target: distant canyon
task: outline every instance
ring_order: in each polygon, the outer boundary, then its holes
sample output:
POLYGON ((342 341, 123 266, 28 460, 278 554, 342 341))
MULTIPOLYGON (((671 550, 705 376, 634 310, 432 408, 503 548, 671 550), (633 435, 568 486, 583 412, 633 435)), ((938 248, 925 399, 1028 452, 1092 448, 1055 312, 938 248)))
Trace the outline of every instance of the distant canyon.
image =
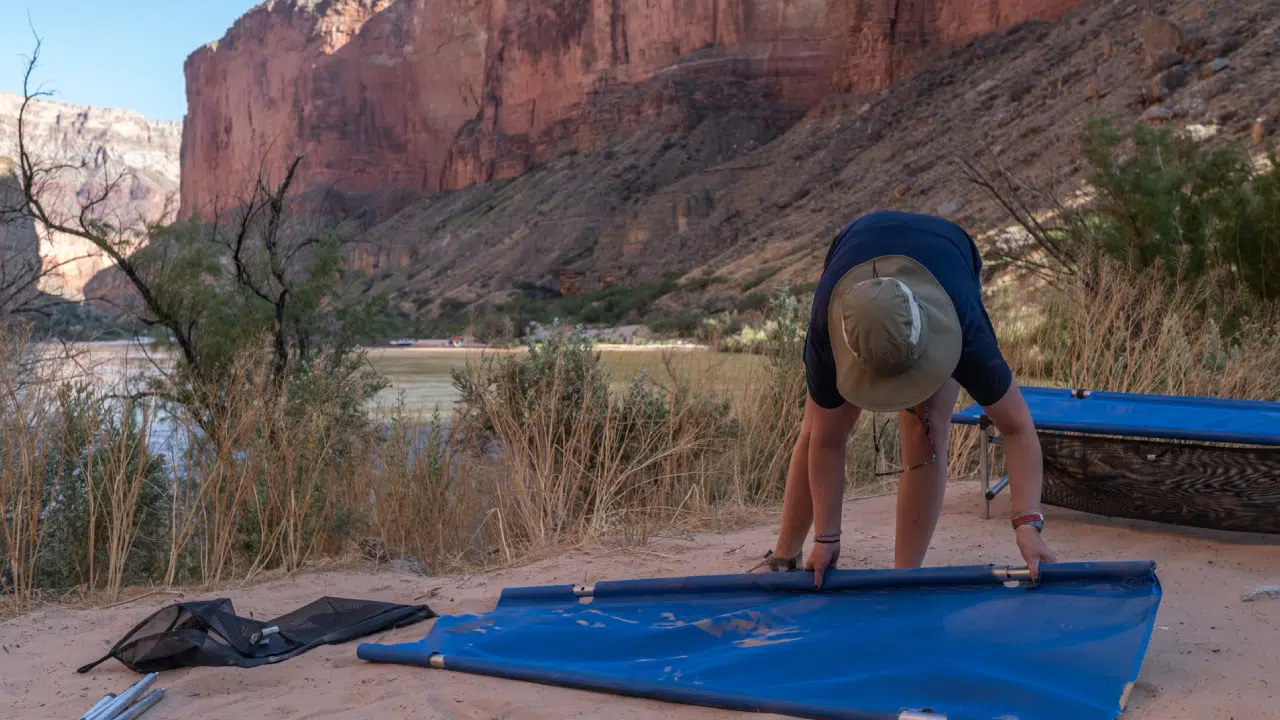
POLYGON ((181 213, 206 215, 241 190, 264 156, 278 169, 288 153, 302 153, 301 186, 352 193, 437 192, 515 177, 533 166, 573 150, 591 150, 655 128, 670 132, 689 131, 709 115, 762 104, 790 123, 831 93, 878 90, 918 69, 940 51, 989 32, 1031 19, 1055 19, 1080 0, 376 0, 269 0, 243 16, 222 39, 194 52, 185 64, 189 105, 182 146, 181 213))
MULTIPOLYGON (((32 156, 44 165, 65 167, 48 179, 45 191, 47 203, 61 216, 76 212, 81 198, 108 177, 125 171, 130 180, 112 199, 110 206, 102 209, 106 217, 131 222, 138 217, 153 221, 171 220, 177 217, 182 123, 150 120, 135 112, 66 104, 41 99, 32 101, 27 114, 27 140, 32 156)), ((5 243, 12 252, 21 252, 20 243, 37 243, 45 266, 52 269, 41 281, 41 290, 76 300, 83 299, 87 284, 111 263, 99 249, 77 238, 59 235, 28 223, 29 227, 10 227, 5 243)), ((17 120, 23 98, 0 92, 0 159, 0 175, 11 175, 17 156, 17 120)))
MULTIPOLYGON (((33 106, 32 125, 39 147, 90 171, 55 186, 59 199, 70 208, 102 164, 129 168, 135 177, 118 210, 164 219, 212 216, 245 192, 261 167, 276 176, 295 153, 303 157, 295 189, 338 198, 334 207, 358 217, 362 230, 349 247, 348 260, 407 315, 614 284, 641 287, 681 276, 682 296, 663 311, 720 312, 744 293, 813 280, 831 233, 861 211, 893 206, 953 216, 980 232, 1002 221, 975 187, 958 181, 944 158, 986 147, 1010 165, 1051 184, 1079 179, 1074 134, 1089 116, 1178 118, 1238 135, 1256 118, 1280 117, 1266 86, 1272 76, 1267 3, 1230 0, 1210 11, 1188 0, 1168 0, 1150 8, 1101 0, 300 0, 267 0, 244 15, 217 41, 194 50, 185 64, 188 111, 184 123, 154 122, 128 112, 43 103, 33 106), (1186 81, 1150 102, 1149 24, 1173 34, 1186 81), (1181 28, 1215 42, 1182 52, 1181 28), (1230 72, 1218 78, 1208 60, 1230 53, 1230 72)), ((95 283, 109 293, 103 258, 64 238, 51 238, 40 247, 49 258, 87 256, 69 265, 58 291, 75 299, 95 283)), ((0 157, 12 154, 16 97, 0 95, 0 157)))

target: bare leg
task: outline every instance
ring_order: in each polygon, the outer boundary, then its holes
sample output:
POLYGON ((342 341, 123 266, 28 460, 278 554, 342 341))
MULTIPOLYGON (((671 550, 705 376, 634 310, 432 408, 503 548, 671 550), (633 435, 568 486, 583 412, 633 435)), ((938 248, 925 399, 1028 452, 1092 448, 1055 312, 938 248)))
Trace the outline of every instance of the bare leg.
POLYGON ((813 521, 813 504, 807 472, 810 417, 806 410, 799 435, 790 460, 784 493, 781 526, 774 552, 775 556, 781 558, 792 558, 800 553, 813 521))
MULTIPOLYGON (((929 400, 914 409, 922 417, 926 405, 937 460, 931 465, 902 473, 897 498, 895 568, 916 568, 922 565, 941 510, 946 485, 950 418, 960 390, 955 380, 949 379, 929 400)), ((929 461, 931 448, 921 418, 904 411, 899 414, 899 430, 903 468, 929 461)))

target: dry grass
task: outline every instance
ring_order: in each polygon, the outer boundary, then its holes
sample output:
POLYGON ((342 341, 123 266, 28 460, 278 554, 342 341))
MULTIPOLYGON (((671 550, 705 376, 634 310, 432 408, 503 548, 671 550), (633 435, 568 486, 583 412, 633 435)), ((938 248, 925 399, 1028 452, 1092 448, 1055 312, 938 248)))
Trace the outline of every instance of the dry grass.
POLYGON ((1203 310, 1215 292, 1209 283, 1174 285, 1155 269, 1137 275, 1113 263, 1102 264, 1096 295, 1087 291, 1078 283, 1041 291, 1042 307, 1039 315, 1001 328, 1014 370, 1029 381, 1068 387, 1126 392, 1269 400, 1280 400, 1280 317, 1273 312, 1253 317, 1237 334, 1227 338, 1212 317, 1226 314, 1222 309, 1207 318, 1203 310))
POLYGON ((357 516, 367 518, 368 535, 359 542, 362 553, 376 560, 398 560, 406 566, 436 573, 481 563, 486 548, 486 531, 490 530, 477 468, 460 451, 458 437, 442 424, 438 415, 427 416, 398 409, 390 414, 384 440, 373 447, 371 459, 354 464, 344 506, 357 516))
MULTIPOLYGON (((147 478, 146 445, 128 432, 114 432, 106 437, 98 468, 92 467, 94 454, 89 453, 80 474, 82 478, 101 478, 100 482, 89 482, 86 490, 90 502, 89 529, 95 528, 99 511, 107 518, 107 565, 106 598, 113 602, 118 598, 125 574, 125 564, 130 556, 138 531, 135 520, 140 498, 147 478)), ((139 424, 145 436, 151 427, 155 409, 148 403, 141 407, 139 424)), ((90 588, 97 585, 92 566, 94 553, 90 552, 90 588)), ((106 425, 109 421, 100 410, 90 416, 106 425)), ((135 408, 131 404, 122 411, 126 414, 132 414, 135 408)), ((88 547, 95 548, 96 544, 91 534, 88 547)), ((90 429, 95 436, 102 431, 100 427, 90 429)))
POLYGON ((36 565, 44 537, 41 520, 49 501, 46 470, 49 456, 59 438, 60 419, 52 386, 42 377, 21 377, 17 371, 21 366, 28 336, 18 328, 0 326, 0 510, 4 511, 0 518, 0 555, 5 565, 0 584, 21 606, 30 601, 36 588, 36 565))
MULTIPOLYGON (((201 426, 178 415, 172 428, 186 450, 166 489, 168 553, 152 582, 212 586, 273 576, 356 554, 432 575, 511 564, 589 540, 634 547, 675 526, 688 531, 758 518, 777 509, 803 408, 805 381, 798 346, 784 346, 726 387, 689 368, 705 364, 667 361, 662 373, 639 380, 625 392, 613 391, 602 366, 571 347, 544 354, 494 352, 459 375, 472 389, 460 413, 425 417, 398 407, 363 423, 346 414, 342 386, 315 384, 289 402, 272 392, 269 366, 258 352, 245 352, 219 393, 220 409, 201 426)), ((1070 286, 1025 294, 1037 301, 1015 313, 992 312, 1006 352, 1021 382, 1124 391, 1280 399, 1280 354, 1275 317, 1254 318, 1247 329, 1227 341, 1202 312, 1204 293, 1107 266, 1097 297, 1070 286)), ((84 592, 116 598, 137 529, 138 488, 145 482, 131 444, 116 433, 89 433, 104 439, 96 452, 75 454, 81 464, 71 475, 49 477, 50 454, 68 439, 61 394, 9 383, 0 428, 0 501, 5 509, 2 546, 8 592, 21 599, 33 597, 51 484, 99 476, 88 503, 109 537, 89 539, 89 547, 105 546, 105 572, 93 565, 84 592)), ((900 464, 895 416, 879 415, 862 422, 850 441, 847 472, 850 497, 892 491, 897 478, 876 473, 900 464), (878 453, 872 442, 872 419, 877 423, 878 453)), ((976 431, 954 426, 949 460, 953 478, 976 468, 976 431)), ((144 429, 155 418, 142 412, 144 429)))
MULTIPOLYGON (((1082 283, 1006 287, 1018 300, 991 313, 1005 353, 1020 384, 1110 391, 1280 401, 1280 313, 1273 308, 1250 319, 1234 336, 1225 336, 1214 317, 1222 317, 1230 308, 1207 312, 1214 289, 1207 280, 1197 285, 1174 285, 1158 268, 1137 274, 1115 262, 1101 262, 1096 292, 1089 292, 1082 283)), ((978 468, 978 431, 968 427, 953 427, 954 439, 951 454, 952 476, 965 476, 978 468)), ((993 473, 1002 473, 1002 455, 996 452, 993 473)))
POLYGON ((0 553, 6 567, 0 587, 20 604, 26 604, 46 588, 40 587, 42 575, 53 565, 83 568, 87 587, 101 590, 109 602, 116 599, 126 578, 139 533, 138 508, 151 464, 145 461, 145 439, 155 415, 151 406, 113 406, 87 392, 56 363, 22 361, 30 355, 26 334, 19 325, 0 328, 0 473, 0 507, 3 511, 3 540, 0 553), (84 544, 73 547, 47 545, 50 525, 73 504, 83 515, 84 544), (84 550, 84 557, 56 557, 75 550, 84 550), (120 421, 131 416, 131 424, 120 421))

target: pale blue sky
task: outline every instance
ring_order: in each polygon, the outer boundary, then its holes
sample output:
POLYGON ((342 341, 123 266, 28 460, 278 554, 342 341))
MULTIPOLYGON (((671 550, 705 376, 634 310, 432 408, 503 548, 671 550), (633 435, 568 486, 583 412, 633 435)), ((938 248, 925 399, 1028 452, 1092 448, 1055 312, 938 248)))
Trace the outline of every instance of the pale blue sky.
POLYGON ((192 50, 221 37, 237 18, 257 4, 257 0, 0 0, 0 91, 21 92, 23 61, 34 47, 31 24, 43 39, 41 62, 34 79, 56 95, 51 99, 68 103, 135 110, 153 119, 182 120, 186 109, 183 63, 192 50))

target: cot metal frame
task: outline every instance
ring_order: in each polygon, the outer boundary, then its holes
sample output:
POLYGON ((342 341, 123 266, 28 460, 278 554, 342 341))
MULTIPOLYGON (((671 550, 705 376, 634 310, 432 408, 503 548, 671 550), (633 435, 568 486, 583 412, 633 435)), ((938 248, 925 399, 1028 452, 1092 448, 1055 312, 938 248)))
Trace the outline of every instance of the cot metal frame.
MULTIPOLYGON (((991 465, 990 458, 992 447, 1004 447, 1003 437, 995 432, 995 425, 985 413, 980 414, 978 422, 980 437, 980 473, 982 477, 983 507, 983 519, 991 519, 990 508, 991 502, 1009 486, 1009 475, 1005 475, 992 487, 990 469, 991 465)), ((1068 392, 1073 399, 1087 399, 1093 391, 1088 390, 1072 389, 1068 392)))
POLYGON ((993 486, 991 485, 990 460, 991 449, 994 445, 1003 448, 1003 437, 993 432, 994 424, 984 414, 979 422, 980 442, 980 472, 982 476, 983 506, 983 519, 991 519, 990 508, 991 502, 1009 485, 1009 475, 1005 475, 993 486))

